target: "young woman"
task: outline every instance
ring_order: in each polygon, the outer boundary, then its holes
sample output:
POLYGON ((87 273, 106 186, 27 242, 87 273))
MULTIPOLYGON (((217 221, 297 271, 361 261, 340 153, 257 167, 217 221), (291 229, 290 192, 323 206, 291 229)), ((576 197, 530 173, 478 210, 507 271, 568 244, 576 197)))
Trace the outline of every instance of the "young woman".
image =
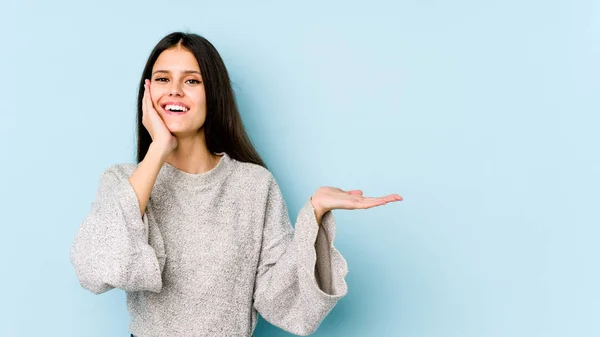
POLYGON ((226 67, 214 46, 201 36, 177 32, 164 36, 151 53, 142 74, 138 98, 138 147, 137 164, 113 164, 103 172, 91 210, 80 226, 71 249, 71 260, 82 286, 97 295, 117 287, 126 291, 132 336, 252 336, 259 314, 274 325, 296 335, 307 335, 313 333, 340 298, 347 293, 346 275, 348 271, 346 261, 333 245, 336 227, 332 209, 366 209, 403 199, 397 194, 380 197, 363 197, 361 190, 346 191, 328 186, 321 187, 304 203, 293 228, 278 185, 246 134, 237 106, 226 67))

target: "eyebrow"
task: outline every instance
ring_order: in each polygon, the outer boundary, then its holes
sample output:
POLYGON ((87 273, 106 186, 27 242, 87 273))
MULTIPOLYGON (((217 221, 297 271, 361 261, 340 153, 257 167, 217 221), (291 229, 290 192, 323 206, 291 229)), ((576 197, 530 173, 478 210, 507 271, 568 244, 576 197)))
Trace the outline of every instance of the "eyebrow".
MULTIPOLYGON (((181 73, 188 74, 194 73, 197 74, 202 74, 198 71, 194 70, 185 70, 181 73)), ((153 75, 160 72, 169 73, 169 71, 167 70, 157 70, 155 71, 154 71, 153 75)))

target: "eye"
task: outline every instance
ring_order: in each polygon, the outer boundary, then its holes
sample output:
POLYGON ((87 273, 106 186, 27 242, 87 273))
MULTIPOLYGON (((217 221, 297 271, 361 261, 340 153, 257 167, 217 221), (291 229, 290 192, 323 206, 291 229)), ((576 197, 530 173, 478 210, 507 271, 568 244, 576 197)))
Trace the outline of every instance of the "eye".
POLYGON ((166 78, 156 78, 155 81, 164 82, 161 80, 166 80, 166 78))
POLYGON ((194 79, 191 79, 187 81, 191 81, 196 82, 192 84, 198 84, 201 82, 199 81, 194 79))

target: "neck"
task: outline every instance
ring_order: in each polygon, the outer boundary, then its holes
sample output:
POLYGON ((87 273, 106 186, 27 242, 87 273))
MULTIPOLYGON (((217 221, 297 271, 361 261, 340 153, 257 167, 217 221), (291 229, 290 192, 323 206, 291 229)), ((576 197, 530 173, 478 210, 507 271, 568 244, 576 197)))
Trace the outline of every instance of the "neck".
POLYGON ((185 172, 196 174, 207 172, 215 167, 218 163, 221 157, 210 152, 207 147, 204 137, 204 133, 200 132, 192 137, 178 138, 178 145, 169 155, 166 160, 171 165, 185 172))

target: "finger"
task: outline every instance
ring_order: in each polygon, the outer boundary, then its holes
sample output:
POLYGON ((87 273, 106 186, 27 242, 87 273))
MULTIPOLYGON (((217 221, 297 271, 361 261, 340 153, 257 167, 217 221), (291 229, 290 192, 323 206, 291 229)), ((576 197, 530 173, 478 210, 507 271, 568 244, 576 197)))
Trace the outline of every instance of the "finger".
MULTIPOLYGON (((142 107, 143 115, 146 116, 148 116, 148 99, 147 92, 145 92, 144 95, 142 103, 142 107)), ((145 117, 147 118, 149 117, 145 117)))
POLYGON ((384 197, 384 198, 389 201, 400 201, 404 199, 400 196, 401 195, 396 194, 391 194, 384 197))
POLYGON ((145 85, 144 101, 145 107, 147 111, 152 105, 151 104, 151 102, 149 86, 148 84, 145 85))
POLYGON ((387 203, 387 201, 383 199, 377 198, 364 198, 360 199, 355 199, 354 204, 356 206, 375 205, 383 204, 387 203))
POLYGON ((361 195, 357 195, 356 197, 355 195, 355 200, 361 201, 386 201, 386 199, 382 197, 365 197, 361 195))
POLYGON ((145 83, 144 85, 144 90, 142 100, 142 108, 143 112, 145 112, 145 108, 147 93, 147 88, 145 83))
POLYGON ((372 200, 360 202, 357 204, 357 208, 364 209, 366 209, 383 205, 387 204, 388 203, 384 200, 379 200, 376 199, 372 200))
MULTIPOLYGON (((404 199, 400 196, 396 194, 390 194, 390 195, 374 198, 377 199, 384 200, 388 202, 399 201, 404 199)), ((365 198, 368 199, 372 199, 370 198, 365 198)))
POLYGON ((158 110, 154 104, 152 98, 150 81, 148 80, 147 88, 148 96, 148 106, 155 110, 158 114, 158 110))
POLYGON ((146 86, 148 94, 148 96, 151 102, 151 93, 150 86, 151 84, 149 80, 146 80, 146 86))
POLYGON ((384 200, 386 199, 375 197, 363 197, 363 199, 361 200, 368 201, 377 201, 384 200))
POLYGON ((361 195, 364 193, 360 190, 352 190, 347 192, 351 195, 361 195))

